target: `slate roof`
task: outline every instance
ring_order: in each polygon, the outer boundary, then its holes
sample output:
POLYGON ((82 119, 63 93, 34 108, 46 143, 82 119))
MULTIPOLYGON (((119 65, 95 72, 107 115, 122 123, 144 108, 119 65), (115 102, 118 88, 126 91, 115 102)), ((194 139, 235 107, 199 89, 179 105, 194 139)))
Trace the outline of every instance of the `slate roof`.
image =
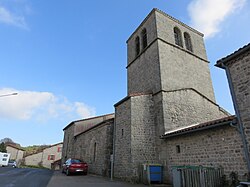
POLYGON ((92 117, 78 120, 73 121, 68 124, 63 130, 64 131, 65 130, 75 123, 78 122, 89 120, 101 117, 109 116, 110 115, 114 115, 114 113, 110 113, 112 114, 108 114, 97 116, 92 117))
POLYGON ((225 57, 224 57, 216 62, 215 66, 219 67, 224 69, 225 68, 221 65, 224 64, 226 65, 226 63, 235 58, 239 56, 249 50, 250 50, 250 43, 248 43, 248 44, 240 48, 236 51, 229 55, 225 57))
POLYGON ((88 128, 85 130, 76 135, 73 136, 76 137, 82 134, 83 134, 88 131, 95 128, 101 126, 99 125, 105 124, 111 122, 115 123, 114 122, 114 118, 109 118, 111 119, 108 119, 96 124, 93 126, 89 128, 88 128))
POLYGON ((203 123, 190 125, 190 126, 183 127, 169 131, 165 132, 165 134, 160 137, 163 139, 165 139, 171 137, 177 136, 194 132, 203 130, 208 129, 214 128, 219 126, 228 125, 235 120, 236 120, 236 118, 233 114, 232 116, 230 116, 214 120, 203 123))

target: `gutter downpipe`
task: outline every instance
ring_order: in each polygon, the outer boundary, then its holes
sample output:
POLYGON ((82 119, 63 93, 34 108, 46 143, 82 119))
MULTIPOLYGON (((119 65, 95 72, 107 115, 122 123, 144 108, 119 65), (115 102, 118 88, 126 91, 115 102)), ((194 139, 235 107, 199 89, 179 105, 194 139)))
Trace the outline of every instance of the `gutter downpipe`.
POLYGON ((245 157, 247 163, 248 173, 248 177, 250 177, 250 161, 249 152, 247 146, 246 136, 245 135, 242 121, 240 115, 238 107, 236 100, 235 92, 234 91, 232 82, 230 74, 230 72, 227 66, 226 67, 222 61, 222 67, 225 68, 227 77, 228 78, 228 82, 229 84, 230 90, 232 97, 234 107, 236 115, 238 119, 239 125, 239 129, 242 140, 243 146, 245 157))
POLYGON ((111 181, 113 181, 114 175, 114 167, 115 153, 115 145, 116 135, 115 137, 116 133, 116 121, 115 123, 116 119, 114 116, 114 120, 113 135, 113 151, 111 152, 113 152, 111 156, 110 155, 111 159, 111 181))

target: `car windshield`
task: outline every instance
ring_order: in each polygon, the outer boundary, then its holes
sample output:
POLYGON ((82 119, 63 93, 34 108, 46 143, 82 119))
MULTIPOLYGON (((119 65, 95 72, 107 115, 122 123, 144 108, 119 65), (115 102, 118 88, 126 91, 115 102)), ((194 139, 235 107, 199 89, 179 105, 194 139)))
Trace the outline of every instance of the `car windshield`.
POLYGON ((80 160, 75 159, 70 161, 73 163, 82 163, 82 161, 80 160))

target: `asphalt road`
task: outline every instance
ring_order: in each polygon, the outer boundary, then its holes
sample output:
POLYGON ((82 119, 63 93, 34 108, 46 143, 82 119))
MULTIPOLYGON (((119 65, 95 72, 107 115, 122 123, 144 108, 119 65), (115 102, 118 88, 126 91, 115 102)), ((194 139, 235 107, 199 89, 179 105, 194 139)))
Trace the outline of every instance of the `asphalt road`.
POLYGON ((49 170, 45 169, 39 169, 21 168, 1 167, 0 168, 0 187, 46 187, 51 178, 53 174, 53 172, 49 170))

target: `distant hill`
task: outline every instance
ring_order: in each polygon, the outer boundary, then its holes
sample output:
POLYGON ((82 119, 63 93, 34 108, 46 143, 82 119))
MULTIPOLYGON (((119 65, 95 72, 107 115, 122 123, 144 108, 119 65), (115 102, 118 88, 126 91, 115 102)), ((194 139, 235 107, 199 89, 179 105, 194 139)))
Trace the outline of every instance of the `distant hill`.
POLYGON ((48 147, 50 147, 50 145, 34 145, 30 146, 24 147, 21 148, 25 150, 25 156, 33 154, 40 152, 44 149, 48 147))
POLYGON ((6 145, 8 144, 11 145, 16 146, 14 147, 20 148, 24 150, 25 150, 25 156, 33 154, 40 152, 44 149, 48 147, 50 147, 50 145, 35 145, 24 147, 23 147, 19 144, 15 142, 10 138, 6 137, 7 138, 4 138, 0 140, 0 144, 3 143, 6 145))
POLYGON ((10 138, 7 137, 2 139, 1 138, 0 143, 16 143, 10 138))

